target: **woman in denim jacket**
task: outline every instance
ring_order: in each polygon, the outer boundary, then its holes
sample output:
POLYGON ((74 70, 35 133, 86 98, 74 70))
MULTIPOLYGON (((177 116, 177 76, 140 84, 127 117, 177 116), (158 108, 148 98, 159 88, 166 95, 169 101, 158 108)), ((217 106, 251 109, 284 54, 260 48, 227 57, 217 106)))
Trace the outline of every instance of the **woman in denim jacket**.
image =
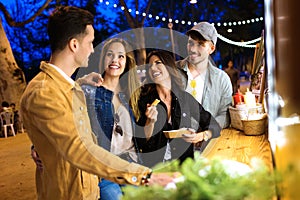
MULTIPOLYGON (((137 105, 137 101, 140 94, 138 77, 136 71, 136 65, 133 53, 131 48, 127 42, 118 38, 113 38, 105 43, 100 54, 100 61, 99 70, 103 75, 104 79, 102 84, 100 87, 96 87, 89 85, 81 85, 86 97, 88 110, 88 111, 93 131, 97 136, 98 144, 107 150, 119 156, 127 161, 141 163, 141 162, 135 137, 135 118, 139 119, 139 111, 137 105)), ((111 200, 118 199, 122 193, 119 185, 108 180, 102 179, 99 183, 101 200, 111 200)))

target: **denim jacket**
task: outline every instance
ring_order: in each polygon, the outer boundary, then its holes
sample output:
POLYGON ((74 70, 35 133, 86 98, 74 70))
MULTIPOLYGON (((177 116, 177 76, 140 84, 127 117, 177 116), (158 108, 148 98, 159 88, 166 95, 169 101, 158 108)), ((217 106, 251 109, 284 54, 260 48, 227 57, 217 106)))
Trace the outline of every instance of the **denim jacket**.
MULTIPOLYGON (((112 135, 114 124, 114 107, 112 103, 113 92, 107 89, 102 86, 98 87, 87 85, 83 85, 82 88, 84 92, 86 97, 88 113, 89 115, 93 132, 96 134, 98 143, 99 145, 109 151, 110 151, 112 135)), ((142 164, 140 157, 138 153, 138 149, 136 140, 135 135, 135 119, 131 109, 128 103, 129 102, 126 97, 124 93, 120 92, 118 96, 123 106, 127 109, 130 114, 133 133, 133 141, 135 149, 138 155, 138 162, 142 164)))

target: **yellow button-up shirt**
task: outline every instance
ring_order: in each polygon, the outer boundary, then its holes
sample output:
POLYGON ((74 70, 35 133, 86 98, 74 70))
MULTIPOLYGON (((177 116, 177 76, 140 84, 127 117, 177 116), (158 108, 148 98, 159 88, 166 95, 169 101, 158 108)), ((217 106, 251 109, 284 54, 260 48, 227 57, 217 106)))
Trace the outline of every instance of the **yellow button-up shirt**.
POLYGON ((95 136, 91 129, 90 122, 87 111, 85 97, 83 92, 78 84, 72 84, 68 81, 54 68, 45 62, 42 62, 40 67, 41 71, 35 78, 30 81, 21 99, 21 112, 28 135, 36 149, 42 162, 44 167, 42 172, 36 171, 36 179, 38 198, 43 200, 64 199, 98 199, 99 195, 98 180, 98 176, 114 181, 121 184, 129 184, 140 185, 142 177, 150 173, 151 169, 134 163, 129 163, 110 153, 96 144, 95 136))

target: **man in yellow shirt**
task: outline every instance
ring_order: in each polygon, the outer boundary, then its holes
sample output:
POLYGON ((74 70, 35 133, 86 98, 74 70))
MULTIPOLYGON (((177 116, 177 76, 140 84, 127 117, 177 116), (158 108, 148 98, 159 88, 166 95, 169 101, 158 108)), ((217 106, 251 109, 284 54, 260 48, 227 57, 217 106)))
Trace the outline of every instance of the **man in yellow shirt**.
POLYGON ((36 170, 36 180, 38 199, 93 199, 95 200, 99 198, 99 190, 98 185, 99 177, 103 177, 121 184, 126 184, 141 185, 145 184, 151 173, 151 169, 134 163, 129 163, 105 150, 96 144, 95 136, 91 129, 84 94, 79 85, 70 78, 71 76, 78 67, 87 67, 90 54, 94 52, 93 46, 94 34, 92 14, 84 10, 74 7, 64 6, 66 7, 58 7, 49 18, 48 27, 48 32, 52 54, 49 62, 42 61, 40 67, 41 71, 36 77, 31 80, 24 93, 21 99, 21 112, 28 135, 32 142, 43 164, 43 171, 36 170))

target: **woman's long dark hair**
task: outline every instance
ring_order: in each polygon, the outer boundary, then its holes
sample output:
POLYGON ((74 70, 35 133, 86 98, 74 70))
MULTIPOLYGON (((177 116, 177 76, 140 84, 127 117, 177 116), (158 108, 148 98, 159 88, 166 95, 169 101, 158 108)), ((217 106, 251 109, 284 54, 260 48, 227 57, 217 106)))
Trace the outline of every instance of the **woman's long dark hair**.
MULTIPOLYGON (((175 60, 171 54, 171 53, 168 52, 163 50, 154 50, 154 51, 149 52, 146 58, 146 65, 148 64, 151 57, 155 55, 156 56, 159 58, 166 67, 166 68, 170 75, 171 79, 172 86, 172 90, 175 89, 183 90, 185 89, 184 85, 182 72, 178 69, 175 63, 175 60)), ((145 82, 146 84, 149 83, 154 83, 151 80, 149 73, 149 70, 147 70, 145 82)))

